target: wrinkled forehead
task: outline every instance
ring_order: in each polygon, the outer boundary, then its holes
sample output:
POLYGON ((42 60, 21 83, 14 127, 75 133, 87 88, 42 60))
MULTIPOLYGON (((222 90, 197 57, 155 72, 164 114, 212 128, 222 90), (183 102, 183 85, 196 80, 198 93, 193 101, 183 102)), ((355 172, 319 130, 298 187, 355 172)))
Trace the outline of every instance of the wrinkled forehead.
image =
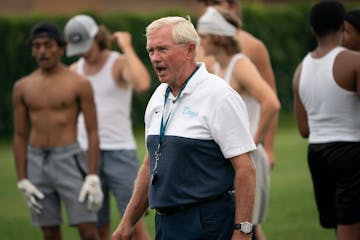
POLYGON ((160 45, 170 44, 170 43, 174 44, 174 42, 172 34, 172 27, 169 25, 164 25, 154 30, 147 34, 147 46, 145 47, 149 48, 160 45))

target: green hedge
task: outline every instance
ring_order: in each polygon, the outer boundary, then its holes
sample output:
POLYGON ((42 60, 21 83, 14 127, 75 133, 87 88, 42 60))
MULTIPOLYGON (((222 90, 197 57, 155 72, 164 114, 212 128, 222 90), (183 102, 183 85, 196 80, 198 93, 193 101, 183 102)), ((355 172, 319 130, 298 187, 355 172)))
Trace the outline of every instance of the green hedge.
POLYGON ((301 4, 293 4, 269 9, 264 6, 249 6, 244 9, 244 16, 245 28, 263 41, 269 50, 270 56, 276 79, 278 93, 282 106, 282 111, 288 112, 292 111, 292 79, 293 73, 296 67, 307 52, 314 48, 315 44, 308 26, 308 17, 309 5, 301 4))
MULTIPOLYGON (((307 20, 309 5, 305 4, 278 5, 274 6, 260 5, 243 5, 244 28, 264 41, 269 51, 276 79, 279 97, 282 104, 282 111, 291 112, 292 108, 291 80, 295 68, 305 54, 315 46, 310 33, 307 20)), ((23 76, 28 74, 36 68, 36 63, 32 58, 30 48, 24 44, 33 25, 40 21, 50 21, 63 27, 70 16, 60 15, 56 16, 42 15, 34 15, 30 17, 0 17, 0 63, 0 77, 1 81, 0 96, 1 101, 0 114, 0 136, 9 136, 12 132, 12 112, 11 95, 14 82, 23 76)), ((129 13, 114 13, 101 16, 91 12, 86 12, 94 17, 98 22, 103 23, 112 31, 123 30, 131 32, 133 37, 133 43, 137 52, 151 73, 152 77, 152 87, 149 93, 141 95, 134 94, 133 108, 132 112, 134 127, 142 126, 145 107, 152 92, 159 83, 152 70, 145 48, 146 40, 144 35, 146 25, 158 17, 168 15, 177 15, 186 16, 185 12, 177 10, 165 10, 152 15, 129 13)), ((63 62, 69 64, 77 59, 63 57, 63 62)), ((191 18, 196 24, 196 16, 191 18)))

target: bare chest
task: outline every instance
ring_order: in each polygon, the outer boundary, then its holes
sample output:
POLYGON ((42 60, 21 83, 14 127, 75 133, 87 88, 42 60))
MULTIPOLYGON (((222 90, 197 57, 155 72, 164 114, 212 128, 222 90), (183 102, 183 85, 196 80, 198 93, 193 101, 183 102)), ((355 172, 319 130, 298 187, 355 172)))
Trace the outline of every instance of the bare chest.
POLYGON ((55 84, 51 82, 45 83, 39 83, 35 86, 28 86, 24 98, 25 103, 31 112, 31 110, 37 111, 35 110, 60 110, 70 108, 76 104, 77 100, 76 89, 73 84, 64 83, 60 84, 55 84))

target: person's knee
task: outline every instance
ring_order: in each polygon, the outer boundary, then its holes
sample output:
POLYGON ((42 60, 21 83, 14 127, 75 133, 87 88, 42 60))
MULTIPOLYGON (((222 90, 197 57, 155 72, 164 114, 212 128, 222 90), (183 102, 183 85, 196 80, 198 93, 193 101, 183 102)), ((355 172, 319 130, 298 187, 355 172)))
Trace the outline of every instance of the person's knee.
POLYGON ((109 224, 104 224, 106 225, 98 226, 97 228, 99 235, 99 236, 101 240, 106 240, 110 239, 110 228, 109 224))
POLYGON ((96 227, 95 224, 82 224, 78 226, 79 233, 81 240, 99 240, 98 232, 96 227))
POLYGON ((336 239, 339 240, 356 240, 360 239, 360 221, 359 223, 355 223, 350 225, 337 225, 336 234, 336 239))
POLYGON ((97 232, 92 230, 84 230, 86 231, 81 231, 80 234, 81 240, 99 240, 99 238, 97 232))
POLYGON ((61 234, 60 227, 58 226, 51 226, 49 227, 44 227, 42 228, 43 234, 45 240, 61 240, 61 234))

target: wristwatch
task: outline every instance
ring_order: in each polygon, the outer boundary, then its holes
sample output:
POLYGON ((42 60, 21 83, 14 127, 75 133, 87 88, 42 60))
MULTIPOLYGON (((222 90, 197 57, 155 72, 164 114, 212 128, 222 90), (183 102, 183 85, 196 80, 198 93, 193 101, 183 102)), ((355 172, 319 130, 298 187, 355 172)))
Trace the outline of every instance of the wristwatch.
POLYGON ((240 231, 245 234, 250 234, 252 233, 253 225, 249 222, 242 222, 238 224, 236 224, 234 225, 234 229, 238 229, 240 231))

